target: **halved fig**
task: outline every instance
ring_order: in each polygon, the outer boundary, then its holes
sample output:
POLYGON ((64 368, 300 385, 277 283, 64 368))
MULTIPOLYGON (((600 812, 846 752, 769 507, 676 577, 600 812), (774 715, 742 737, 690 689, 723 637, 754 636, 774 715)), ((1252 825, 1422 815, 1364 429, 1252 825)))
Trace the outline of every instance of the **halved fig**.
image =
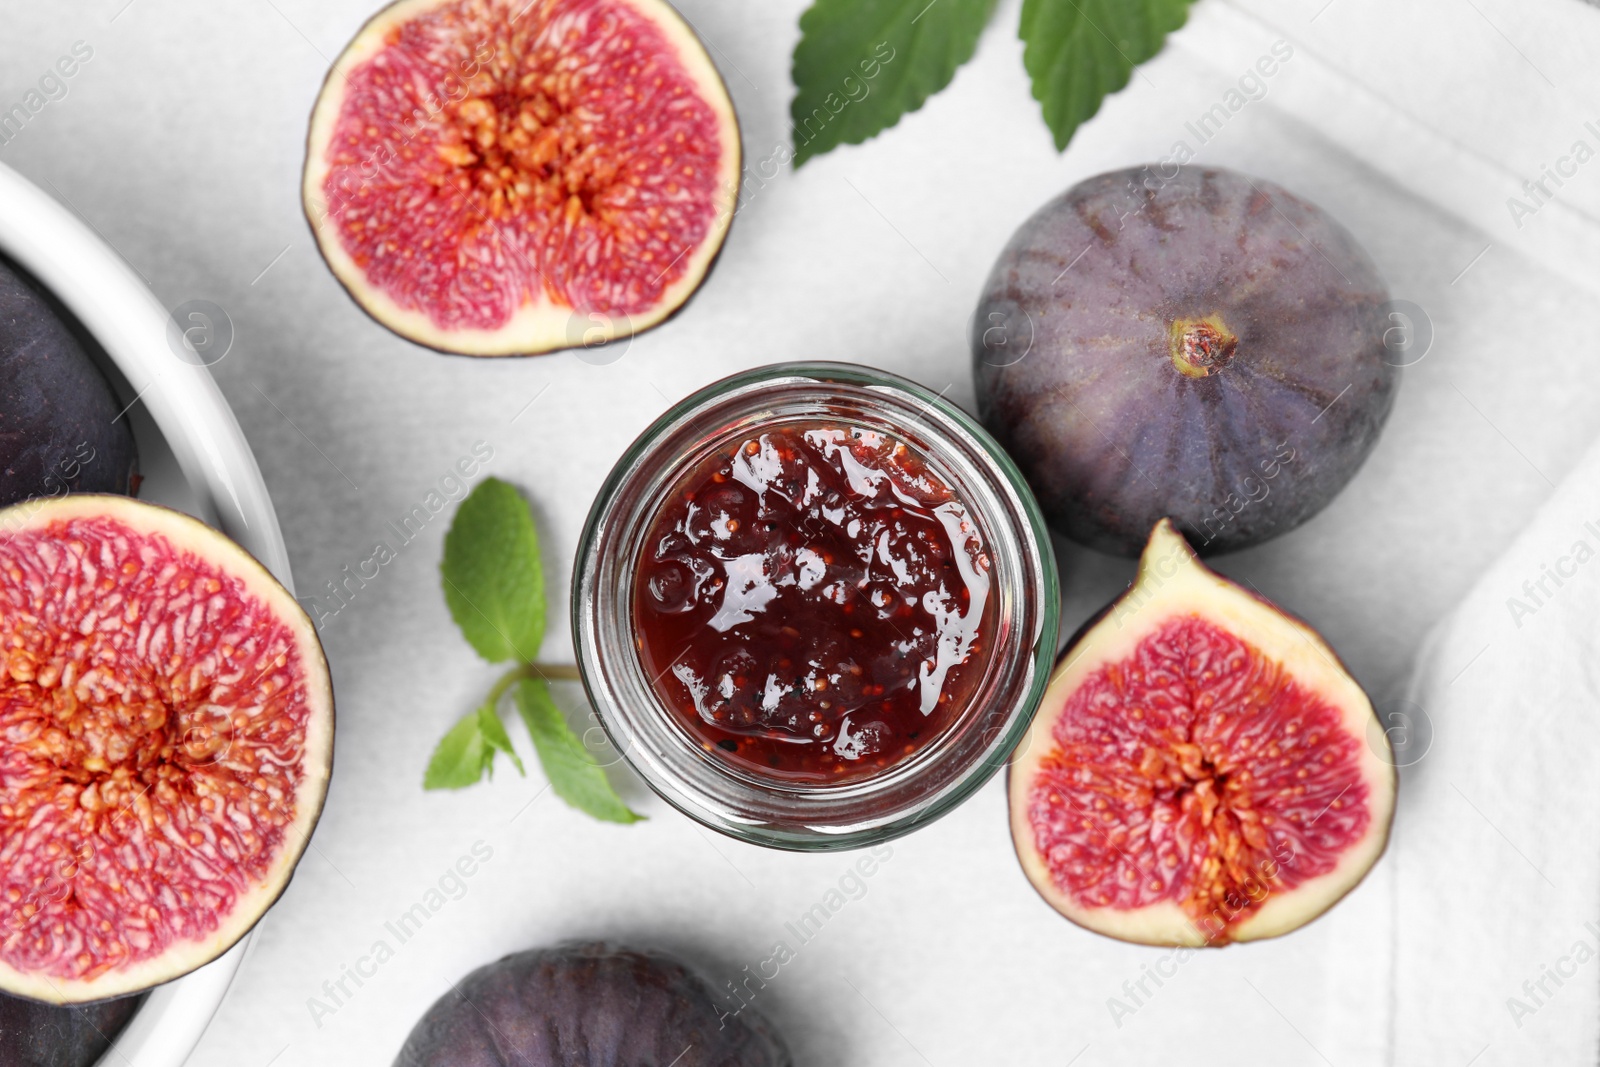
POLYGON ((121 497, 77 493, 0 510, 0 991, 53 1003, 87 1002, 140 990, 183 975, 222 954, 248 931, 285 888, 320 812, 331 768, 333 709, 330 676, 313 626, 293 598, 262 566, 224 535, 179 512, 121 497))
POLYGON ((303 183, 303 200, 323 257, 357 302, 378 321, 408 339, 447 352, 479 356, 535 354, 629 336, 666 320, 696 292, 721 248, 736 206, 742 164, 738 123, 724 83, 694 31, 665 0, 398 0, 369 21, 335 62, 312 113, 303 183))
POLYGON ((1009 795, 1013 839, 1025 874, 1048 903, 1080 926, 1123 940, 1152 945, 1215 945, 1273 937, 1294 930, 1325 912, 1363 878, 1386 846, 1396 790, 1393 756, 1366 695, 1320 636, 1306 625, 1206 568, 1170 522, 1162 519, 1151 534, 1132 587, 1086 627, 1063 654, 1039 711, 1010 766, 1009 795))

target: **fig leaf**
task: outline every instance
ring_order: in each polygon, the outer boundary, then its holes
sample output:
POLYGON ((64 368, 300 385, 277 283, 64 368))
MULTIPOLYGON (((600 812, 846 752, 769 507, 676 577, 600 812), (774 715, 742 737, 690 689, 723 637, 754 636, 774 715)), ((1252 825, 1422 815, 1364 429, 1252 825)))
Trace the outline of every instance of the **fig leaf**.
POLYGON ((857 144, 896 124, 903 114, 919 109, 928 97, 947 86, 958 67, 970 59, 996 0, 817 0, 800 18, 801 38, 793 54, 792 75, 797 91, 791 105, 795 166, 842 144, 857 144))
POLYGON ((603 821, 628 824, 645 818, 632 812, 615 792, 603 770, 586 749, 554 701, 544 679, 522 679, 515 692, 517 707, 528 729, 543 768, 556 795, 573 807, 603 821))
POLYGON ((1104 98, 1126 86, 1136 65, 1156 55, 1168 34, 1184 24, 1192 0, 1024 0, 1019 35, 1025 43, 1024 64, 1058 150, 1064 150, 1078 127, 1097 112, 1104 98))
POLYGON ((488 478, 463 500, 446 535, 441 569, 445 598, 452 616, 472 647, 488 662, 532 662, 537 658, 545 631, 546 603, 538 537, 529 506, 517 489, 500 479, 488 478))

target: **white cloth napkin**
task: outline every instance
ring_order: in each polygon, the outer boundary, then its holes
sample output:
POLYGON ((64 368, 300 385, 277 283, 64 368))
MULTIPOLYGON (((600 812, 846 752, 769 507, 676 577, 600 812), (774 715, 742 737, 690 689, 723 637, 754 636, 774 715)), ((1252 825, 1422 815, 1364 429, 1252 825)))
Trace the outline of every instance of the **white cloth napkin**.
POLYGON ((1457 1064, 1594 1063, 1600 1050, 1600 447, 1597 443, 1423 648, 1411 689, 1410 705, 1387 708, 1393 729, 1407 729, 1394 712, 1409 714, 1411 737, 1393 736, 1402 743, 1400 796, 1391 854, 1380 868, 1394 890, 1393 1063, 1457 1064))

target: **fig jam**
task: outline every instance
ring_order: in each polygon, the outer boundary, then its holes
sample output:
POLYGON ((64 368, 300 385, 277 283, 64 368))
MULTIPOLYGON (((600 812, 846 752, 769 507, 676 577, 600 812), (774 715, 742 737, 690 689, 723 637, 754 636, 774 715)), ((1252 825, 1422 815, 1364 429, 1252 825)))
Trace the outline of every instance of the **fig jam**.
POLYGON ((889 768, 938 738, 960 718, 985 673, 996 627, 989 548, 968 509, 910 446, 886 434, 841 422, 815 420, 754 430, 724 446, 682 476, 668 491, 645 536, 633 591, 636 646, 646 673, 663 703, 707 752, 747 772, 803 784, 853 781, 889 768))

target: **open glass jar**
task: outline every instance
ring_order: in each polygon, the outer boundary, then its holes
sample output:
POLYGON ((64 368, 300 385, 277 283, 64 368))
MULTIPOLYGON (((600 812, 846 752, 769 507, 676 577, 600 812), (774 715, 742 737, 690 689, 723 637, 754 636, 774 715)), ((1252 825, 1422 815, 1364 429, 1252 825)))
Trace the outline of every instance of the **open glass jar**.
POLYGON ((1053 554, 1040 509, 1011 459, 970 416, 938 395, 895 375, 845 363, 776 364, 736 375, 700 390, 665 413, 621 457, 595 501, 578 548, 573 585, 573 631, 584 685, 611 741, 649 785, 673 806, 713 829, 756 844, 798 850, 852 849, 898 836, 953 809, 1004 764, 1041 700, 1056 651, 1060 596, 1053 554))

